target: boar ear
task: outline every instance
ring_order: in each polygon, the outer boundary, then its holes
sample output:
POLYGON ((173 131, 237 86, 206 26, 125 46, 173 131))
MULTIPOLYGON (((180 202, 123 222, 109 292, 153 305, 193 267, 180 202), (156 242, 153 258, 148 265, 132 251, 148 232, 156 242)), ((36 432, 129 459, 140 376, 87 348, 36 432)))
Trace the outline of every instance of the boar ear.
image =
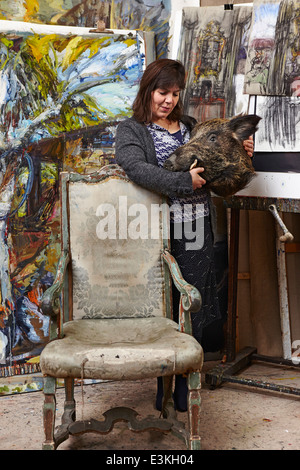
POLYGON ((191 116, 185 115, 181 117, 181 120, 188 128, 190 132, 192 131, 197 123, 197 120, 191 116))
POLYGON ((256 115, 240 115, 232 118, 229 122, 229 126, 233 133, 235 138, 242 141, 247 139, 256 132, 258 128, 257 126, 261 118, 256 115))

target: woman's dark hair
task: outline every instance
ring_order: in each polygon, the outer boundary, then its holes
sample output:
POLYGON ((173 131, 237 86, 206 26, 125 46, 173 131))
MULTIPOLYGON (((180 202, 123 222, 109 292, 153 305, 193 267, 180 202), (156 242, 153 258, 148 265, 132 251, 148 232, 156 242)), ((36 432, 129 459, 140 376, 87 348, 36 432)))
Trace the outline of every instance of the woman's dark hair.
MULTIPOLYGON (((185 70, 183 65, 178 61, 167 59, 158 59, 148 65, 142 77, 138 93, 133 104, 133 115, 138 122, 150 122, 152 117, 151 106, 152 92, 157 89, 168 89, 174 86, 178 86, 179 90, 183 90, 185 86, 185 70)), ((168 117, 172 122, 180 119, 182 115, 182 100, 179 98, 178 102, 172 112, 168 117)))

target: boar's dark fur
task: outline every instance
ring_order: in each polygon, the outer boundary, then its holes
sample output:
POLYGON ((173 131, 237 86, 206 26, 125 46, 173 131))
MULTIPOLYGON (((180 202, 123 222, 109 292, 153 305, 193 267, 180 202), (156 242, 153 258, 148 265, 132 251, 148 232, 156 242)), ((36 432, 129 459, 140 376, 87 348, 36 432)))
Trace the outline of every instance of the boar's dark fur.
POLYGON ((224 197, 229 196, 246 187, 255 173, 251 160, 244 148, 243 141, 247 139, 256 132, 258 124, 261 118, 255 115, 241 115, 228 119, 214 119, 201 123, 196 124, 191 134, 191 138, 189 142, 176 150, 165 162, 164 167, 171 171, 189 171, 192 164, 197 167, 204 167, 204 172, 199 175, 206 180, 206 186, 217 195, 224 197))

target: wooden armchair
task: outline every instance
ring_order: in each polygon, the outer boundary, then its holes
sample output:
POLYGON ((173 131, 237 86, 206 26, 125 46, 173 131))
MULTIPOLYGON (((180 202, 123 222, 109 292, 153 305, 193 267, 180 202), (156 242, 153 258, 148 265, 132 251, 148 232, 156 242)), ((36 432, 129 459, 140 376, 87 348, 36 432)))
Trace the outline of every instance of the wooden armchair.
POLYGON ((135 432, 151 428, 172 432, 185 440, 188 449, 200 449, 199 431, 201 372, 204 352, 199 344, 191 335, 190 312, 199 310, 201 303, 200 293, 184 281, 176 263, 169 251, 169 230, 167 206, 162 198, 132 183, 118 165, 108 165, 95 174, 82 176, 78 174, 61 172, 60 181, 61 207, 61 255, 54 284, 43 294, 42 311, 51 317, 50 340, 41 354, 40 363, 44 379, 44 422, 45 438, 42 449, 54 449, 70 436, 90 431, 105 433, 111 430, 115 421, 125 420, 135 432), (75 421, 74 379, 97 379, 116 381, 136 380, 163 376, 164 392, 162 415, 151 419, 137 419, 136 412, 124 407, 115 408, 104 413, 104 420, 75 421), (172 379, 175 374, 187 374, 189 429, 183 429, 177 420, 172 399, 172 379), (55 428, 56 390, 57 378, 64 379, 66 398, 61 425, 55 428), (171 285, 172 279, 181 293, 179 325, 172 320, 171 285))

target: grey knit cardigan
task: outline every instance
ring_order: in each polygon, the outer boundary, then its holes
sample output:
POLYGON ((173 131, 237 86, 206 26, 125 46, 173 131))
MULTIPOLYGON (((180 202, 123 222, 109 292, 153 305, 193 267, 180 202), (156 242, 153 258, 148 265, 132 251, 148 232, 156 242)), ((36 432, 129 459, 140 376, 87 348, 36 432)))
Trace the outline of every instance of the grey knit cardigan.
MULTIPOLYGON (((194 194, 190 172, 172 172, 158 167, 155 149, 152 137, 146 125, 139 123, 133 117, 120 122, 117 128, 115 146, 115 156, 117 164, 121 166, 132 181, 152 191, 171 197, 182 197, 194 194)), ((190 130, 196 121, 186 116, 181 119, 190 130)))

